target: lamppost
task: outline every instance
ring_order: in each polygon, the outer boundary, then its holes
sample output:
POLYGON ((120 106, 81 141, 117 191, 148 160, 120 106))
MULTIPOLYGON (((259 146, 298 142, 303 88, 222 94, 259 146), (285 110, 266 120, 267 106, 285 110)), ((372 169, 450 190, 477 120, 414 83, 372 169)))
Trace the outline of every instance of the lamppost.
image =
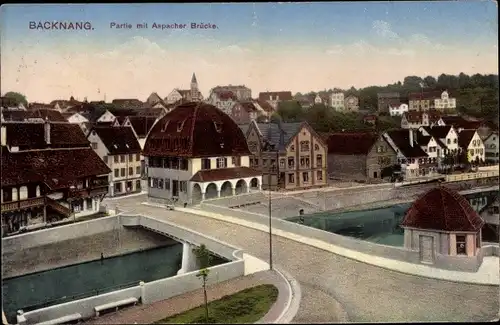
MULTIPOLYGON (((271 173, 274 169, 274 164, 269 171, 268 169, 268 196, 269 218, 269 264, 270 270, 273 270, 273 266, 272 247, 272 203, 271 182, 271 173)), ((269 120, 268 125, 268 136, 270 135, 271 131, 271 124, 269 120)), ((268 149, 270 149, 269 142, 268 145, 268 149)))

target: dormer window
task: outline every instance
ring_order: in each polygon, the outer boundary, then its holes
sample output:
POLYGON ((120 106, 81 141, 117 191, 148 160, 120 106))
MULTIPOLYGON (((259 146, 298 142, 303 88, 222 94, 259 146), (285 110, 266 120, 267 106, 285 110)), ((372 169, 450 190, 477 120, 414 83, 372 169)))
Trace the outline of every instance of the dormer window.
POLYGON ((165 132, 169 123, 169 121, 167 120, 161 130, 161 132, 165 132))
POLYGON ((219 133, 223 132, 222 131, 222 123, 218 122, 214 122, 214 126, 216 131, 219 133))
POLYGON ((177 132, 181 132, 183 128, 185 121, 185 120, 183 121, 178 123, 177 126, 177 132))

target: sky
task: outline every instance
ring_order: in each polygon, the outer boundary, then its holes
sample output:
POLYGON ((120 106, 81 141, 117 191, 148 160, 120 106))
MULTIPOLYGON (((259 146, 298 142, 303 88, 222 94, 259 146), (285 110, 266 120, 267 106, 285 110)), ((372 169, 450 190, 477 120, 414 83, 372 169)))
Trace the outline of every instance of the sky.
POLYGON ((78 99, 110 101, 115 98, 136 98, 144 100, 154 91, 164 98, 175 88, 189 89, 192 74, 196 73, 200 91, 208 97, 210 89, 218 85, 243 84, 252 89, 253 98, 263 91, 285 91, 300 92, 317 91, 336 87, 345 89, 394 83, 409 75, 437 77, 441 73, 453 74, 498 73, 498 18, 496 1, 467 0, 463 1, 274 3, 190 4, 78 4, 74 5, 24 4, 1 5, 0 13, 1 92, 14 91, 25 94, 30 102, 48 102, 73 96, 78 99), (32 29, 45 21, 50 28, 52 22, 90 22, 91 30, 32 29), (154 24, 187 24, 183 29, 152 28, 154 24), (216 25, 215 29, 191 29, 191 23, 216 25), (137 24, 148 23, 148 28, 137 28, 137 24), (116 28, 129 23, 133 28, 116 28))

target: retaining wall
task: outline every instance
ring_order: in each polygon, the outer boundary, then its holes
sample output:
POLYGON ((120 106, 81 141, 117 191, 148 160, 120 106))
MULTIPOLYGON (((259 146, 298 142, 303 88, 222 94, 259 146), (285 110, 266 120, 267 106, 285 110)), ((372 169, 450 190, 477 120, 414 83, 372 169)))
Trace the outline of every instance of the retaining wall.
POLYGON ((3 263, 2 274, 3 278, 18 276, 100 259, 102 253, 106 258, 174 244, 177 243, 170 238, 142 229, 131 229, 120 226, 118 217, 107 217, 101 219, 78 223, 5 238, 1 240, 3 248, 2 255, 3 263), (53 239, 52 243, 47 239, 53 239))
MULTIPOLYGON (((420 264, 420 255, 418 251, 408 250, 402 247, 398 247, 378 244, 341 235, 291 222, 285 220, 273 218, 272 223, 273 228, 305 237, 320 240, 330 244, 363 253, 406 262, 420 264)), ((269 217, 250 213, 244 211, 206 204, 202 204, 202 208, 215 213, 237 217, 252 222, 268 226, 269 222, 269 217)), ((474 270, 476 263, 472 263, 463 259, 457 262, 457 258, 443 255, 436 255, 434 267, 453 270, 472 271, 474 270)), ((482 256, 489 256, 485 254, 493 254, 494 249, 490 248, 481 251, 482 256)))
MULTIPOLYGON (((95 316, 94 307, 133 297, 138 299, 144 304, 149 304, 201 288, 202 282, 196 275, 198 271, 187 273, 147 283, 138 283, 137 286, 104 294, 27 312, 17 317, 19 325, 28 324, 34 324, 51 320, 80 312, 84 320, 95 316)), ((179 238, 185 237, 188 242, 197 245, 204 244, 210 251, 233 261, 227 263, 211 267, 207 280, 208 284, 218 283, 245 275, 245 261, 243 252, 234 247, 210 237, 189 230, 174 224, 139 215, 133 216, 118 216, 114 217, 117 224, 135 227, 140 226, 154 229, 179 238)))

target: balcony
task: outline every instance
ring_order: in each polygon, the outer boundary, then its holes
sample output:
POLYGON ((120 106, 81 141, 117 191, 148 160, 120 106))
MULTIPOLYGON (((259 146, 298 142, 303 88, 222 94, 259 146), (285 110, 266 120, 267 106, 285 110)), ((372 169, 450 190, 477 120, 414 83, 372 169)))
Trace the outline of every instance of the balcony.
POLYGON ((42 197, 38 197, 36 198, 31 198, 23 200, 11 202, 2 203, 1 207, 2 209, 2 213, 4 212, 8 212, 35 207, 40 207, 44 205, 44 198, 42 197))

